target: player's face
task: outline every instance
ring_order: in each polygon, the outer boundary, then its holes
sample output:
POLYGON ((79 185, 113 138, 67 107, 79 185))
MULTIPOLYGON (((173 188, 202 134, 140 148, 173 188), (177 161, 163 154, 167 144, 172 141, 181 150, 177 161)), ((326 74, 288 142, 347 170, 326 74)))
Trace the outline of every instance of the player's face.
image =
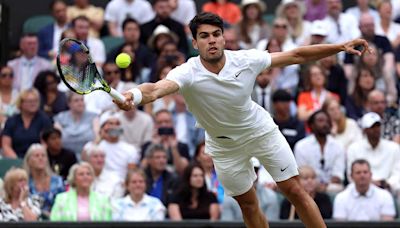
POLYGON ((219 27, 206 24, 204 24, 199 26, 196 37, 197 38, 192 40, 193 46, 196 49, 198 49, 201 58, 207 62, 213 63, 217 63, 223 58, 225 42, 222 31, 219 27))

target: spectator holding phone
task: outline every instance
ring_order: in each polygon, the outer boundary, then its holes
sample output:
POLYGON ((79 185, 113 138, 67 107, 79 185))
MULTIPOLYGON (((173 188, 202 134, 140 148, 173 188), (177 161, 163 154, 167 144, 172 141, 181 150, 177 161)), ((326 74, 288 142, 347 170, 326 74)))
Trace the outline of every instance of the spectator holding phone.
MULTIPOLYGON (((176 136, 173 122, 172 113, 167 110, 163 109, 155 113, 155 131, 152 142, 149 142, 144 145, 142 149, 142 157, 144 157, 144 152, 151 143, 159 144, 163 145, 167 152, 167 160, 168 162, 167 169, 171 171, 175 171, 179 174, 182 174, 184 169, 188 166, 190 158, 189 153, 188 145, 178 141, 176 136)), ((145 157, 142 161, 142 165, 147 166, 147 160, 145 157)))

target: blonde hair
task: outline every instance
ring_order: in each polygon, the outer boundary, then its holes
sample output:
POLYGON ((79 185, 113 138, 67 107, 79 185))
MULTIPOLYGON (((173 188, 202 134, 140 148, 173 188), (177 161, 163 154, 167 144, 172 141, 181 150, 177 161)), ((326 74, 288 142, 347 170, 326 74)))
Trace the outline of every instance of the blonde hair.
POLYGON ((28 181, 28 175, 26 171, 24 169, 20 168, 13 167, 7 171, 4 178, 4 186, 5 196, 5 200, 7 203, 11 202, 11 196, 13 189, 16 184, 20 179, 25 179, 23 180, 28 181))
POLYGON ((49 161, 47 155, 47 151, 45 147, 42 144, 36 143, 32 144, 31 145, 28 149, 24 157, 23 163, 23 167, 26 171, 29 177, 31 174, 31 170, 29 164, 30 157, 31 157, 33 153, 37 150, 42 150, 45 154, 46 163, 46 167, 45 170, 47 175, 50 176, 52 175, 52 171, 50 167, 49 161))
POLYGON ((135 169, 131 170, 130 170, 127 175, 125 179, 125 186, 127 187, 130 181, 130 180, 134 174, 138 174, 143 177, 144 181, 146 182, 147 177, 145 173, 142 169, 138 168, 135 169))
POLYGON ((91 173, 92 177, 95 177, 95 173, 93 167, 87 162, 86 162, 83 161, 76 164, 75 164, 70 168, 69 173, 67 179, 67 180, 71 187, 75 188, 76 187, 75 178, 75 174, 77 169, 83 167, 88 168, 89 172, 91 173))
POLYGON ((33 88, 29 88, 31 89, 27 89, 22 91, 21 92, 18 97, 16 101, 16 105, 18 109, 21 109, 22 102, 28 95, 33 94, 38 100, 40 99, 40 95, 37 89, 33 88))

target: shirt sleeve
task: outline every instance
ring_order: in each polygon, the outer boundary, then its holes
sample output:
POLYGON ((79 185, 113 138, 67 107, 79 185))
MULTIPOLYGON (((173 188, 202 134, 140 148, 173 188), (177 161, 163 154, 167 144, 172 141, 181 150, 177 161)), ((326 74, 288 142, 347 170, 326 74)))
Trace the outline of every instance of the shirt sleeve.
POLYGON ((180 89, 181 90, 189 86, 192 82, 193 78, 192 79, 193 76, 190 69, 189 63, 185 63, 173 69, 167 74, 166 79, 174 82, 177 83, 180 89))
POLYGON ((7 136, 11 137, 13 136, 13 132, 15 127, 15 118, 14 118, 15 116, 12 117, 7 119, 5 125, 4 130, 3 128, 2 134, 7 136))
POLYGON ((108 5, 106 7, 105 11, 104 20, 110 22, 117 22, 117 15, 118 13, 115 7, 113 6, 115 6, 115 2, 110 1, 108 5))
POLYGON ((382 215, 380 216, 395 216, 396 213, 395 208, 394 201, 392 196, 388 191, 384 190, 383 190, 381 202, 382 202, 381 210, 380 214, 382 215))
POLYGON ((263 51, 254 49, 250 49, 252 50, 243 51, 245 56, 245 58, 249 60, 249 64, 251 69, 256 69, 254 70, 258 73, 257 74, 269 67, 270 67, 271 63, 271 55, 267 51, 263 51))
POLYGON ((342 198, 342 194, 339 193, 335 198, 334 200, 333 211, 333 218, 337 220, 341 220, 346 219, 346 213, 345 206, 344 206, 346 202, 344 202, 342 198))

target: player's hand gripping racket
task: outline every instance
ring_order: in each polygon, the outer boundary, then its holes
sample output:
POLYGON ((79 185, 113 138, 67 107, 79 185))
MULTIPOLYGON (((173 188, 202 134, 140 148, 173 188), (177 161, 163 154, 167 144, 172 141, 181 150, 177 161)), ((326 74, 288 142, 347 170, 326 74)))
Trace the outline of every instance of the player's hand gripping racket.
POLYGON ((59 51, 57 58, 57 65, 59 72, 61 78, 68 88, 79 94, 84 95, 96 90, 102 90, 108 93, 116 100, 123 102, 127 99, 122 94, 111 88, 99 73, 90 55, 89 50, 82 42, 71 38, 65 38, 60 42, 59 51))

